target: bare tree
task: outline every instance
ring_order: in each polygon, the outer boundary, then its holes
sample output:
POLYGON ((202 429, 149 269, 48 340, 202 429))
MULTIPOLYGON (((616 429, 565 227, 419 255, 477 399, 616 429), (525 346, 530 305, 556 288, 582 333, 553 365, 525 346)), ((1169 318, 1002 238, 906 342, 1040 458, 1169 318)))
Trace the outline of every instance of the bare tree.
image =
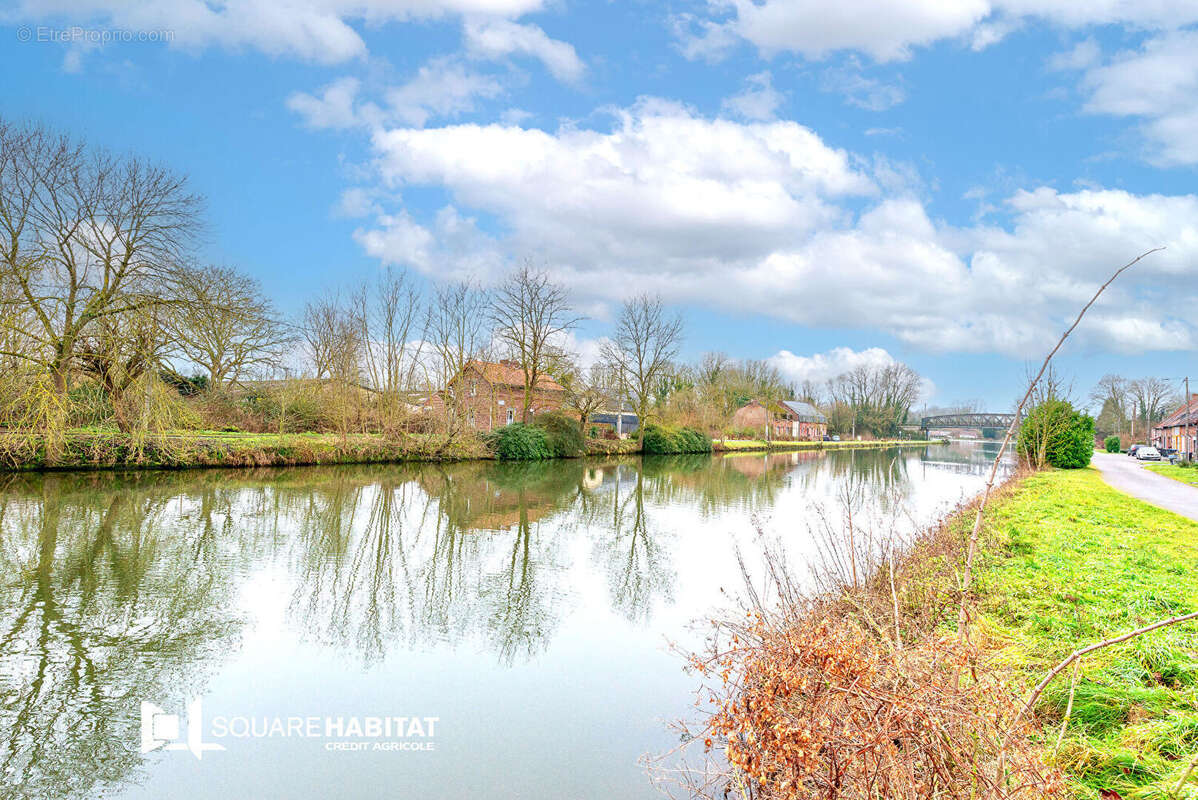
POLYGON ((547 375, 554 361, 560 357, 560 339, 581 320, 572 313, 565 289, 551 280, 547 274, 526 263, 501 284, 496 292, 489 312, 497 342, 518 364, 523 373, 524 387, 521 416, 522 422, 529 422, 534 393, 542 376, 547 375))
POLYGON ((1094 406, 1099 430, 1121 435, 1128 419, 1129 403, 1129 392, 1128 381, 1120 375, 1107 374, 1100 379, 1090 394, 1090 399, 1094 406))
POLYGON ((254 371, 277 365, 285 348, 294 341, 294 332, 281 318, 257 281, 229 267, 208 266, 185 270, 179 283, 177 308, 172 316, 175 321, 174 334, 182 355, 208 373, 210 389, 217 390, 247 377, 254 371))
POLYGON ((375 281, 362 283, 350 298, 351 312, 363 345, 362 355, 364 376, 375 393, 380 418, 388 428, 405 415, 418 377, 425 318, 421 308, 421 296, 406 274, 388 267, 375 281))
POLYGON ((470 390, 460 381, 471 361, 483 359, 489 349, 488 313, 491 303, 488 293, 475 283, 455 283, 438 288, 428 308, 425 326, 432 359, 425 359, 430 368, 429 383, 443 393, 446 432, 452 435, 461 430, 466 421, 465 405, 470 390))
POLYGON ((610 403, 613 392, 606 379, 605 371, 600 368, 584 368, 576 364, 571 364, 557 375, 557 379, 566 391, 565 406, 578 415, 580 430, 584 430, 588 418, 610 403))
POLYGON ((362 375, 362 356, 363 348, 360 329, 338 295, 331 294, 309 302, 305 308, 301 330, 317 382, 325 384, 325 411, 332 418, 343 437, 347 436, 354 422, 362 375))
POLYGON ((1128 385, 1128 391, 1134 403, 1134 418, 1143 423, 1145 435, 1149 433, 1152 427, 1163 419, 1172 407, 1181 402, 1175 389, 1165 379, 1153 377, 1145 377, 1131 381, 1128 385))
POLYGON ((354 326, 340 299, 336 294, 327 294, 317 299, 308 302, 304 308, 300 330, 315 379, 319 381, 332 378, 336 362, 344 360, 344 352, 358 340, 354 326))
POLYGON ((894 435, 906 420, 912 405, 918 400, 922 379, 917 372, 905 364, 896 362, 879 366, 860 365, 828 382, 828 391, 831 401, 831 420, 833 427, 842 431, 846 429, 856 436, 859 427, 880 435, 894 435))
POLYGON ((200 225, 201 199, 187 188, 186 179, 145 161, 90 149, 40 127, 15 128, 0 124, 0 281, 14 290, 5 298, 17 305, 17 313, 0 315, 4 323, 24 325, 19 334, 31 344, 27 351, 15 354, 48 370, 54 391, 65 399, 78 343, 96 321, 169 301, 178 263, 182 263, 200 225))
POLYGON ((618 376, 621 390, 628 399, 638 417, 638 441, 643 444, 644 430, 654 412, 654 392, 658 382, 669 369, 680 348, 683 334, 683 323, 679 316, 666 314, 660 297, 644 294, 624 302, 613 337, 603 345, 603 358, 614 368, 618 376))

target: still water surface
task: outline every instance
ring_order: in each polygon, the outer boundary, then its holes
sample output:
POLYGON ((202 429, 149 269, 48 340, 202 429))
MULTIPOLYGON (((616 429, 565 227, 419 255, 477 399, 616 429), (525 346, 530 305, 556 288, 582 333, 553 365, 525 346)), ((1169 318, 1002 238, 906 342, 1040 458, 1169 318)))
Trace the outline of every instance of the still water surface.
POLYGON ((740 587, 736 550, 754 551, 758 528, 780 537, 797 563, 812 555, 811 521, 851 488, 880 518, 897 512, 924 523, 978 490, 997 445, 965 444, 903 450, 582 460, 535 464, 479 464, 7 476, 0 500, 0 797, 234 800, 245 798, 648 798, 657 796, 637 760, 678 743, 666 721, 687 715, 696 685, 666 641, 695 642, 701 634, 689 623, 729 601, 722 591, 740 587), (328 739, 302 736, 213 737, 213 720, 344 717, 437 717, 432 752, 330 751, 328 739), (180 716, 180 739, 187 738, 187 703, 201 697, 205 741, 226 746, 197 758, 185 750, 141 752, 140 707, 144 700, 180 716))

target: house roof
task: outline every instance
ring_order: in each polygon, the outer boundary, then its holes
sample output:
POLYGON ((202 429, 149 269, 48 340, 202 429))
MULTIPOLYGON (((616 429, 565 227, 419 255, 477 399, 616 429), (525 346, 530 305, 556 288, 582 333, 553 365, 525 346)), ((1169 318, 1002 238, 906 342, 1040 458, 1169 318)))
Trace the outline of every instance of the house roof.
POLYGON ((1164 428, 1185 425, 1188 421, 1191 426, 1198 422, 1198 395, 1191 395, 1190 402, 1186 404, 1179 405, 1177 409, 1155 426, 1155 428, 1164 428))
MULTIPOLYGON (((487 382, 494 386, 507 386, 523 388, 525 383, 524 375, 521 368, 513 363, 473 361, 468 365, 478 371, 487 382)), ((539 375, 536 384, 536 388, 543 391, 564 392, 564 387, 547 375, 539 375)))
POLYGON ((824 423, 828 422, 826 416, 809 403, 803 401, 791 400, 785 400, 780 403, 798 417, 800 421, 809 422, 824 423))

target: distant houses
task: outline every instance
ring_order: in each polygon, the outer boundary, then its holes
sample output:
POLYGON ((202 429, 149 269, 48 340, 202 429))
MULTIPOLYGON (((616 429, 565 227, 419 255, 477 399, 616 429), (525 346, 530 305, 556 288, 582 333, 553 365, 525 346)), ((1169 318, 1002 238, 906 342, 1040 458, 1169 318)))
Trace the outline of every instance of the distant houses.
POLYGON ((773 401, 765 402, 754 400, 734 412, 731 422, 732 429, 752 429, 764 433, 768 423, 769 429, 769 438, 776 440, 797 440, 820 441, 827 433, 827 419, 825 415, 809 403, 795 400, 773 401))
POLYGON ((1198 394, 1191 394, 1189 402, 1180 404, 1177 409, 1152 428, 1151 440, 1155 446, 1175 449, 1183 453, 1195 453, 1198 449, 1198 394))

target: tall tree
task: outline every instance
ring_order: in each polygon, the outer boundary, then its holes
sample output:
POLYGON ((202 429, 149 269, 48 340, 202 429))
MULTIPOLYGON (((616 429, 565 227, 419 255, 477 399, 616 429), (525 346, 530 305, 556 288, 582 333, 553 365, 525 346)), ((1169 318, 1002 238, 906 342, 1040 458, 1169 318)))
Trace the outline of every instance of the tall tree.
POLYGON ((604 359, 615 369, 622 391, 638 416, 638 439, 643 445, 644 429, 654 412, 654 394, 659 382, 668 372, 679 351, 683 335, 683 323, 679 316, 666 313, 660 297, 644 294, 624 302, 613 336, 604 345, 602 351, 604 359))
POLYGON ((350 297, 350 310, 363 344, 363 370, 368 383, 374 391, 380 418, 389 427, 405 415, 418 377, 426 316, 422 311, 421 295, 405 273, 388 267, 373 281, 362 283, 350 297))
POLYGON ((220 266, 185 269, 177 293, 180 302, 171 317, 175 320, 175 336, 182 355, 208 373, 210 390, 221 390, 228 384, 247 378, 253 371, 278 365, 285 347, 294 342, 294 333, 276 311, 257 281, 232 268, 220 266))
POLYGON ((9 288, 1 296, 16 307, 0 316, 5 325, 20 325, 19 335, 30 343, 27 351, 15 354, 48 370, 54 392, 65 399, 78 343, 97 321, 168 302, 181 264, 200 227, 201 199, 189 190, 185 178, 135 157, 118 157, 101 150, 90 150, 43 127, 17 127, 0 122, 0 282, 9 288))
POLYGON ((548 375, 552 365, 559 357, 562 336, 574 328, 581 319, 572 312, 565 289, 551 280, 547 274, 526 263, 503 282, 495 293, 490 310, 490 318, 494 326, 494 335, 500 347, 516 361, 523 374, 524 385, 521 420, 529 423, 534 393, 541 378, 548 375))
POLYGON ((1128 417, 1129 383, 1124 377, 1113 374, 1106 374, 1098 382, 1090 394, 1090 399, 1094 407, 1098 409, 1097 428, 1100 432, 1118 434, 1122 433, 1128 417))
POLYGON ((465 407, 469 390, 460 380, 471 361, 483 359, 489 351, 490 343, 487 327, 487 315, 491 300, 487 292, 476 284, 467 282, 449 284, 439 288, 428 307, 425 328, 432 359, 425 359, 431 371, 427 383, 445 392, 445 424, 447 432, 451 435, 461 430, 467 421, 465 407))
POLYGON ((1134 417, 1140 424, 1145 439, 1149 438, 1150 429, 1165 417, 1173 407, 1183 402, 1175 388, 1167 379, 1152 377, 1145 377, 1131 381, 1128 385, 1128 390, 1134 404, 1134 417))

